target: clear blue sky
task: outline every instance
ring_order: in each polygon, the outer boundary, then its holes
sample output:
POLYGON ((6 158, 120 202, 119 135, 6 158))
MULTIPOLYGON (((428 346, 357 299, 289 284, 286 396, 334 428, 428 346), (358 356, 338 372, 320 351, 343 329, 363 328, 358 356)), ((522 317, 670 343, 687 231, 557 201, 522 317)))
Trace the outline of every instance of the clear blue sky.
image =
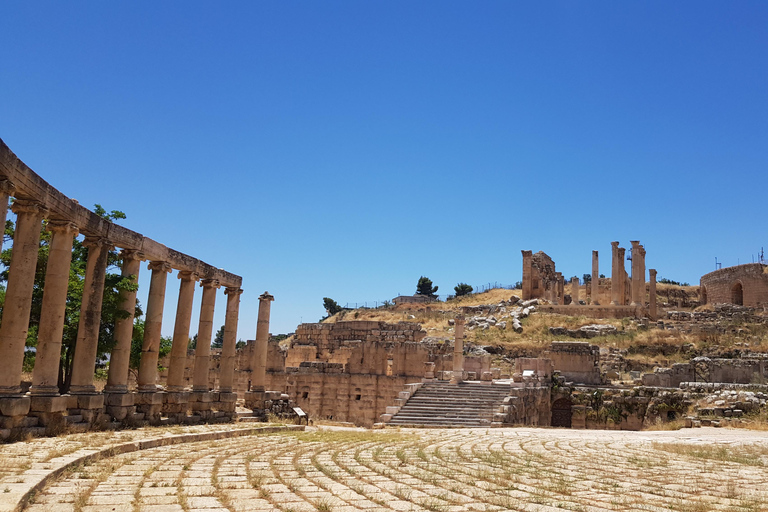
MULTIPOLYGON (((259 293, 274 293, 272 332, 280 333, 321 317, 324 295, 343 303, 381 300, 412 292, 420 275, 429 276, 444 294, 458 283, 513 282, 521 278, 521 249, 545 250, 567 277, 590 272, 592 249, 601 251, 601 272, 610 274, 610 241, 639 239, 647 247, 647 265, 664 277, 694 283, 720 259, 724 266, 748 262, 768 240, 765 227, 768 156, 768 5, 764 2, 230 2, 1 2, 0 136, 25 162, 57 188, 89 207, 95 203, 127 213, 124 225, 169 246, 244 276, 239 337, 253 339, 259 293)), ((170 279, 164 333, 171 333, 179 280, 170 279)), ((218 297, 217 326, 223 324, 224 294, 218 297)), ((146 303, 146 267, 139 297, 146 303)))

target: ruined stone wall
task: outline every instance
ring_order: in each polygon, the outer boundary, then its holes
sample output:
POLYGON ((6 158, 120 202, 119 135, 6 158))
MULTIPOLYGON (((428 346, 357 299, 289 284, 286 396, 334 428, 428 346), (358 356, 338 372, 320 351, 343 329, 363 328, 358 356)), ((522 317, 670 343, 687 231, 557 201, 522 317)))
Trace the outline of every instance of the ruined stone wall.
POLYGON ((531 386, 512 388, 509 396, 505 398, 498 415, 494 416, 494 420, 506 425, 550 426, 551 420, 551 390, 550 385, 544 386, 531 386))
POLYGON ((629 306, 631 305, 619 306, 604 305, 594 306, 590 305, 586 306, 579 306, 577 310, 570 306, 552 305, 543 304, 536 307, 539 312, 566 315, 572 315, 577 314, 581 316, 598 319, 603 318, 642 318, 647 316, 647 309, 641 306, 629 306))
POLYGON ((677 388, 683 382, 691 382, 696 380, 694 371, 694 366, 689 363, 674 363, 671 368, 655 368, 653 373, 643 374, 641 378, 643 386, 671 388, 677 388))
POLYGON ((722 269, 703 275, 700 280, 702 303, 732 303, 746 306, 763 306, 768 305, 768 265, 757 263, 751 263, 722 269), (740 304, 738 300, 738 292, 733 289, 740 284, 742 289, 740 304))
POLYGON ((556 341, 551 344, 550 350, 545 354, 547 358, 551 359, 553 367, 568 381, 586 384, 601 384, 599 361, 599 346, 584 342, 556 341))
POLYGON ((551 258, 545 253, 541 251, 534 254, 530 251, 522 251, 523 257, 522 286, 522 296, 523 300, 528 300, 534 298, 547 298, 548 293, 557 283, 555 264, 551 258))
POLYGON ((311 344, 315 345, 321 350, 335 349, 341 342, 353 340, 388 342, 419 342, 426 336, 426 332, 422 330, 420 324, 409 322, 401 322, 394 324, 384 322, 366 321, 344 321, 335 323, 306 323, 298 326, 294 336, 294 345, 300 345, 311 344))

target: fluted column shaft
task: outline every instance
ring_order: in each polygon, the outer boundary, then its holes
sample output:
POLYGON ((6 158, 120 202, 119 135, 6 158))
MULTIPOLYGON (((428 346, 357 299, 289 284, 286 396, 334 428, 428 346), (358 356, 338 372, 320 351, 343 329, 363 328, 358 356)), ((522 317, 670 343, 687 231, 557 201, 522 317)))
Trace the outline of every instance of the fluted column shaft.
MULTIPOLYGON (((7 217, 8 204, 10 196, 14 195, 15 189, 13 183, 6 179, 0 180, 0 226, 4 229, 7 217)), ((3 242, 4 236, 0 236, 0 251, 2 251, 3 242)))
POLYGON ((217 280, 208 279, 202 281, 200 285, 203 289, 201 305, 197 344, 195 351, 195 357, 193 381, 193 390, 205 392, 209 391, 209 364, 211 340, 212 337, 216 292, 220 286, 217 280))
POLYGON ((599 305, 599 266, 598 251, 594 250, 592 252, 592 275, 590 287, 591 297, 591 305, 599 305))
POLYGON ((122 278, 130 280, 133 285, 131 289, 123 289, 119 290, 118 304, 119 310, 124 312, 121 318, 117 318, 115 322, 115 345, 111 353, 107 384, 104 391, 114 393, 124 393, 128 390, 127 386, 130 363, 130 352, 133 336, 138 279, 141 263, 145 257, 139 251, 123 250, 121 254, 122 260, 122 278))
POLYGON ((71 222, 50 221, 47 228, 52 234, 49 250, 38 334, 38 341, 32 383, 30 393, 34 395, 59 395, 58 376, 61 355, 61 348, 66 310, 66 304, 74 237, 78 234, 78 227, 71 222))
POLYGON ((254 350, 253 361, 251 365, 253 370, 252 381, 252 391, 264 391, 266 384, 266 371, 268 350, 271 303, 275 298, 267 292, 265 292, 259 298, 259 305, 256 336, 254 350))
POLYGON ((611 285, 611 305, 619 305, 621 302, 621 291, 622 287, 621 282, 623 279, 619 266, 619 254, 618 241, 611 242, 612 250, 612 262, 611 285))
POLYGON ((227 297, 227 301, 222 350, 221 361, 219 390, 223 392, 231 392, 233 387, 234 368, 236 349, 237 328, 239 311, 240 294, 244 291, 239 288, 229 287, 224 290, 227 297))
POLYGON ((108 254, 112 247, 106 239, 86 237, 84 244, 88 251, 78 332, 73 358, 73 364, 70 390, 72 394, 97 392, 93 384, 101 320, 102 303, 108 259, 108 254))
POLYGON ((169 370, 166 391, 182 391, 184 387, 184 373, 186 365, 190 326, 194 296, 194 289, 198 276, 195 272, 184 271, 179 273, 180 286, 171 353, 169 370))
POLYGON ((47 213, 43 206, 31 201, 16 200, 11 208, 17 215, 17 219, 5 300, 0 328, 0 395, 21 393, 21 376, 30 312, 43 216, 47 213))
POLYGON ((140 365, 137 382, 139 392, 157 391, 157 370, 164 304, 167 276, 172 269, 169 263, 158 261, 152 261, 147 268, 152 271, 149 292, 140 365))

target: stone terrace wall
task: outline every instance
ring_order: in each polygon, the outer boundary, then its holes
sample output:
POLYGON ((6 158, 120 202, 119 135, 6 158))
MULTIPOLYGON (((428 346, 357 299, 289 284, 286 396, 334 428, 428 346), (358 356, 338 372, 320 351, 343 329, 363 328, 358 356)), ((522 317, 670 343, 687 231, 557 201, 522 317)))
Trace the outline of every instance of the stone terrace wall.
POLYGON ((294 344, 303 345, 311 344, 316 345, 320 349, 330 349, 338 346, 340 342, 354 340, 388 342, 419 342, 426 336, 426 332, 422 330, 420 324, 408 322, 400 322, 396 324, 390 324, 385 322, 363 321, 345 321, 334 323, 309 323, 301 324, 297 327, 294 338, 294 344))
POLYGON ((599 361, 599 347, 585 342, 556 341, 551 344, 550 350, 544 355, 551 360, 554 368, 568 381, 584 384, 601 384, 599 361))
POLYGON ((700 281, 702 296, 706 294, 706 303, 733 303, 732 289, 737 283, 741 283, 743 290, 743 306, 759 306, 768 305, 768 265, 757 263, 751 263, 722 269, 703 275, 700 281))

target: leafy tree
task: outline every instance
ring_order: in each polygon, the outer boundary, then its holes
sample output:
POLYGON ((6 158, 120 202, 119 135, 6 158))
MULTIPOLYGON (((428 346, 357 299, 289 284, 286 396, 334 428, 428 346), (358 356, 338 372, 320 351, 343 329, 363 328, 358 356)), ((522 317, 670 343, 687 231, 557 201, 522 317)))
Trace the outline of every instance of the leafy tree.
POLYGON ((522 281, 518 281, 514 283, 513 289, 520 290, 522 289, 522 281))
MULTIPOLYGON (((135 372, 137 372, 139 368, 144 335, 144 329, 145 323, 144 319, 138 318, 134 322, 133 334, 132 338, 129 368, 135 372)), ((172 337, 164 335, 161 339, 158 354, 158 368, 162 368, 159 362, 170 353, 172 346, 172 337)))
POLYGON ((588 284, 591 283, 592 276, 590 275, 592 274, 588 274, 584 273, 582 277, 582 280, 584 284, 588 284))
POLYGON ((195 350, 197 345, 198 338, 198 334, 197 333, 192 337, 190 339, 188 345, 188 350, 195 350))
POLYGON ((326 310, 328 317, 332 316, 342 311, 343 309, 336 301, 328 297, 323 297, 323 304, 325 310, 326 310))
MULTIPOLYGON (((79 320, 88 250, 81 241, 75 239, 73 243, 72 258, 66 304, 60 369, 58 382, 61 393, 66 393, 69 388, 79 320)), ((121 260, 117 252, 113 250, 108 253, 108 265, 106 274, 98 342, 97 359, 104 360, 106 354, 110 352, 114 345, 114 330, 115 320, 127 317, 128 313, 118 308, 118 291, 136 289, 137 285, 114 270, 119 270, 121 260)), ((41 232, 41 237, 35 276, 27 342, 27 346, 33 347, 37 345, 37 332, 40 321, 44 284, 51 239, 51 233, 44 229, 41 232)), ((108 212, 97 203, 93 209, 96 214, 111 222, 126 218, 125 213, 115 210, 108 212)), ((0 274, 0 282, 6 283, 8 278, 12 248, 6 248, 0 255, 0 262, 6 267, 0 274)), ((4 235, 6 240, 13 239, 15 232, 14 222, 7 220, 4 235)), ((137 300, 135 317, 139 317, 143 314, 137 300)), ((4 301, 4 292, 0 298, 4 301)))
POLYGON ((473 287, 465 283, 459 283, 458 285, 454 287, 455 295, 456 296, 462 296, 471 294, 473 291, 473 287))
POLYGON ((240 349, 245 348, 247 344, 244 340, 241 339, 236 342, 236 349, 240 349))
POLYGON ((438 289, 437 285, 433 287, 433 283, 428 277, 421 276, 418 281, 417 285, 417 289, 416 293, 419 295, 425 295, 433 298, 437 297, 436 293, 438 289))
POLYGON ((222 325, 219 330, 215 334, 213 342, 211 344, 211 348, 215 348, 219 349, 223 347, 224 330, 224 326, 222 325))

